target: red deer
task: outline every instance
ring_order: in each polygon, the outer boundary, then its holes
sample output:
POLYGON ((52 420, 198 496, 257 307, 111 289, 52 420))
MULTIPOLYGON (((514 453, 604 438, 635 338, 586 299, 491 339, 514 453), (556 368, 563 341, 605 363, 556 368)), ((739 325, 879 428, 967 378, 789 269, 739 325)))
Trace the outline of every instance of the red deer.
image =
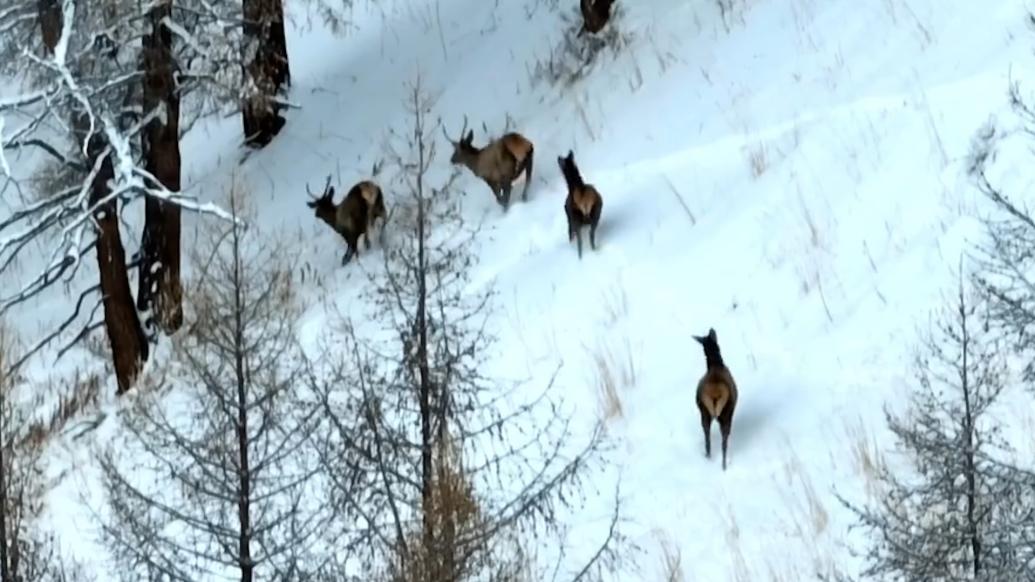
POLYGON ((568 187, 568 193, 564 207, 568 224, 569 242, 577 238, 578 257, 582 257, 582 240, 581 229, 588 225, 590 229, 590 242, 592 250, 596 250, 595 235, 602 209, 602 197, 594 186, 585 183, 580 174, 574 159, 573 153, 570 149, 567 157, 557 157, 558 163, 568 187))
POLYGON ((359 238, 365 235, 367 249, 371 248, 370 233, 376 220, 381 219, 382 233, 387 220, 382 190, 377 184, 369 180, 360 181, 351 188, 342 202, 336 205, 333 201, 335 191, 329 174, 322 196, 317 197, 310 191, 307 183, 306 190, 313 199, 307 202, 308 207, 315 209, 315 216, 330 226, 344 238, 347 244, 347 250, 342 260, 342 265, 347 264, 359 249, 359 238))
POLYGON ((583 19, 583 25, 578 34, 579 37, 586 33, 595 34, 602 30, 610 19, 611 15, 611 7, 615 0, 580 0, 580 7, 583 19))
POLYGON ((522 198, 526 202, 533 169, 534 148, 532 143, 520 133, 510 132, 480 148, 473 145, 473 130, 467 133, 467 119, 465 115, 459 141, 454 141, 442 127, 444 135, 454 148, 450 161, 454 164, 462 164, 490 187, 497 201, 506 211, 509 206, 512 183, 524 172, 525 183, 522 198))
POLYGON ((707 336, 693 336, 703 347, 706 363, 706 371, 699 381, 696 394, 696 402, 700 412, 702 427, 704 432, 706 457, 710 458, 711 451, 710 430, 713 419, 718 419, 721 434, 722 466, 725 471, 727 464, 727 449, 733 418, 738 396, 737 386, 721 355, 715 330, 710 328, 707 336))

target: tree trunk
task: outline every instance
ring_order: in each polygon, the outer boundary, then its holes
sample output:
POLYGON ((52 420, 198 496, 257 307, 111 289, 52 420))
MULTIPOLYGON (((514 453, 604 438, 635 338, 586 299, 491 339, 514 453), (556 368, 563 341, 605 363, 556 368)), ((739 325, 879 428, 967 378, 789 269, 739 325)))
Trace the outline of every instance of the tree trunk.
MULTIPOLYGON (((144 129, 142 143, 145 167, 168 191, 179 192, 181 187, 181 157, 178 139, 180 108, 180 101, 174 79, 175 63, 172 53, 172 34, 162 23, 162 19, 171 16, 171 0, 166 0, 154 6, 150 12, 151 34, 144 37, 143 62, 145 74, 143 82, 143 104, 145 113, 164 106, 164 115, 151 121, 144 129)), ((180 249, 181 211, 180 206, 148 195, 145 202, 145 223, 141 243, 139 275, 138 306, 141 311, 150 313, 168 334, 182 326, 182 289, 180 277, 180 249)))
POLYGON ((42 40, 47 52, 52 55, 60 37, 62 25, 62 13, 60 0, 38 0, 37 7, 41 30, 42 40))
POLYGON ((963 291, 961 287, 959 309, 961 332, 962 362, 960 367, 961 373, 961 388, 964 404, 964 413, 962 421, 962 428, 964 439, 964 457, 966 488, 966 509, 968 532, 972 555, 972 572, 976 580, 981 577, 981 544, 978 521, 975 514, 978 493, 976 483, 976 478, 974 420, 971 402, 971 387, 969 381, 970 365, 968 359, 971 340, 967 327, 968 317, 963 291))
POLYGON ((249 146, 261 148, 270 143, 283 127, 285 120, 280 114, 284 107, 273 100, 291 83, 285 32, 282 0, 243 0, 244 32, 243 62, 248 93, 242 107, 242 117, 245 140, 249 146))
MULTIPOLYGON (((238 545, 238 557, 241 582, 252 582, 254 575, 254 564, 250 550, 250 543, 252 538, 251 501, 251 491, 252 487, 249 451, 248 409, 251 403, 248 397, 248 379, 244 351, 248 349, 245 338, 244 310, 248 308, 244 303, 244 282, 242 278, 240 243, 238 226, 234 225, 232 233, 233 254, 234 324, 233 346, 235 369, 237 418, 235 423, 238 451, 238 518, 239 522, 238 545)), ((237 216, 236 200, 232 200, 234 216, 235 220, 237 216)))
MULTIPOLYGON (((141 364, 148 358, 149 348, 134 304, 127 272, 125 253, 121 240, 117 210, 117 200, 112 199, 102 204, 93 212, 99 230, 96 246, 101 291, 103 300, 105 326, 111 349, 118 386, 117 394, 121 395, 131 388, 140 370, 141 364)), ((106 156, 91 186, 91 206, 96 205, 109 195, 109 181, 115 176, 110 156, 106 156)), ((87 153, 92 165, 105 147, 103 139, 95 134, 89 141, 87 153)))
POLYGON ((414 324, 418 337, 417 363, 419 372, 419 405, 421 424, 421 483, 424 544, 423 555, 426 561, 426 567, 432 567, 433 557, 437 553, 433 548, 435 540, 434 523, 432 440, 432 390, 427 345, 427 316, 426 287, 427 267, 425 263, 424 212, 423 199, 419 193, 417 215, 418 257, 418 284, 417 309, 414 324))

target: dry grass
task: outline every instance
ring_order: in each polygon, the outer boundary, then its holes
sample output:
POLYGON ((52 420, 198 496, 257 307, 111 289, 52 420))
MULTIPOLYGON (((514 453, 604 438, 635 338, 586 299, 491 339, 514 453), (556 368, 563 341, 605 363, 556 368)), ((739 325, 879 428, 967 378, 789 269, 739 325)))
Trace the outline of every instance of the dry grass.
POLYGON ((685 582, 681 554, 680 550, 666 533, 657 529, 654 534, 658 541, 661 554, 659 567, 661 571, 661 580, 664 582, 685 582))
POLYGON ((748 565, 742 549, 740 545, 740 530, 733 510, 731 506, 727 506, 725 518, 726 528, 725 536, 733 569, 733 574, 732 579, 736 582, 750 582, 754 579, 748 565))
POLYGON ((768 151, 765 144, 759 144, 753 147, 747 148, 747 158, 750 171, 752 178, 757 180, 766 172, 769 166, 769 158, 768 151))
POLYGON ((96 407, 99 401, 101 383, 99 374, 93 373, 81 378, 77 375, 74 380, 63 382, 56 404, 48 414, 35 418, 27 427, 19 442, 19 446, 42 447, 46 445, 53 436, 64 431, 71 421, 80 416, 89 409, 96 407))
MULTIPOLYGON (((0 390, 4 391, 4 409, 1 413, 17 418, 16 426, 5 427, 16 449, 27 453, 40 452, 48 445, 54 436, 64 431, 69 424, 87 410, 96 407, 99 401, 102 377, 97 373, 83 374, 76 372, 72 378, 53 383, 51 391, 34 390, 27 399, 18 394, 24 381, 21 377, 4 375, 9 362, 18 360, 12 355, 18 348, 13 334, 0 323, 0 390), (56 402, 52 402, 52 398, 56 393, 56 402)), ((100 361, 108 361, 105 355, 100 361)))
POLYGON ((627 338, 623 343, 621 351, 617 352, 606 345, 601 345, 592 354, 594 365, 595 380, 601 417, 607 422, 624 416, 624 408, 622 402, 622 394, 636 385, 636 370, 631 348, 627 338))
POLYGON ((860 417, 854 422, 845 422, 845 431, 849 441, 853 464, 856 473, 864 478, 866 493, 872 500, 880 494, 880 476, 885 467, 885 460, 876 442, 860 417))
POLYGON ((629 303, 627 294, 624 286, 619 280, 616 284, 608 287, 609 291, 604 294, 604 321, 607 326, 611 326, 626 318, 628 314, 629 303))
POLYGON ((810 476, 793 450, 789 442, 786 449, 790 451, 791 456, 784 468, 786 478, 792 483, 796 483, 800 488, 795 496, 786 495, 788 501, 787 506, 792 509, 796 533, 805 540, 824 534, 829 524, 829 515, 823 503, 820 499, 814 487, 810 476))
POLYGON ((493 533, 495 524, 484 512, 476 491, 468 476, 454 447, 440 444, 436 449, 438 469, 432 486, 433 490, 430 504, 422 509, 429 516, 434 539, 431 547, 426 543, 422 521, 418 520, 410 526, 406 536, 407 552, 401 551, 395 556, 396 562, 374 579, 386 582, 427 582, 433 580, 456 582, 479 579, 490 572, 492 579, 513 582, 532 582, 534 578, 529 555, 525 551, 523 545, 512 539, 496 540, 493 533), (446 556, 454 556, 456 560, 452 568, 447 567, 446 556))

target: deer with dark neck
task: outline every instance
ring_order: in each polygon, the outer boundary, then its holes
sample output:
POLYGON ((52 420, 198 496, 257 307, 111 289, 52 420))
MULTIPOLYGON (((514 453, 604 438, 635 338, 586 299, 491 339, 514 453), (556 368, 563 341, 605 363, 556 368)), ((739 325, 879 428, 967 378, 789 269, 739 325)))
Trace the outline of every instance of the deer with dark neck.
POLYGON ((727 452, 733 417, 738 397, 738 390, 732 375, 723 360, 714 329, 709 329, 707 336, 693 336, 696 341, 702 345, 705 357, 706 371, 697 384, 696 403, 700 412, 702 429, 704 433, 706 457, 710 458, 711 452, 710 429, 713 420, 718 420, 721 435, 722 467, 725 471, 727 464, 727 452))

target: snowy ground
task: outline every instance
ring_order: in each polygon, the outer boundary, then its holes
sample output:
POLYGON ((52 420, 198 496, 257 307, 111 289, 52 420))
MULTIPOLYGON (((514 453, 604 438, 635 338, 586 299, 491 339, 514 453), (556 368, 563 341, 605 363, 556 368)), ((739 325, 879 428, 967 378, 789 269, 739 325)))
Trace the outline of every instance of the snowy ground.
MULTIPOLYGON (((715 2, 672 0, 630 3, 620 24, 633 38, 619 58, 605 58, 587 79, 566 90, 531 83, 529 71, 559 40, 562 23, 544 2, 528 16, 533 0, 397 1, 384 11, 356 9, 356 32, 337 38, 309 19, 303 2, 288 2, 294 110, 281 137, 239 166, 239 120, 219 120, 200 126, 185 139, 185 182, 192 195, 222 201, 232 171, 246 176, 261 224, 304 242, 299 262, 324 277, 302 329, 315 336, 332 305, 349 306, 366 280, 358 271, 379 268, 378 249, 343 270, 338 265, 344 245, 305 208, 305 183, 319 187, 328 173, 340 174, 340 191, 369 172, 388 128, 407 128, 403 98, 417 70, 437 99, 434 111, 454 133, 468 115, 478 143, 501 131, 508 116, 536 145, 536 166, 528 203, 516 200, 504 216, 481 181, 464 174, 471 220, 486 219, 474 281, 497 286, 502 354, 495 374, 529 374, 542 381, 562 361, 560 384, 588 419, 600 413, 593 355, 607 353, 630 382, 621 390, 623 413, 610 424, 622 447, 616 462, 634 540, 647 551, 639 573, 618 579, 658 580, 662 536, 680 552, 687 580, 809 579, 815 567, 834 564, 852 573, 855 563, 844 546, 850 518, 831 493, 865 500, 867 472, 859 452, 861 429, 883 446, 881 407, 908 388, 912 345, 943 293, 952 290, 959 255, 981 231, 972 217, 980 202, 962 170, 972 134, 991 115, 1005 112, 1008 77, 1031 78, 1030 37, 1021 3, 950 0, 734 0, 735 11, 722 17, 715 2), (692 334, 705 334, 713 326, 741 392, 731 440, 731 466, 723 473, 717 457, 707 461, 692 393, 705 362, 692 334), (562 206, 566 190, 555 159, 572 148, 584 176, 605 198, 598 250, 579 261, 566 236, 562 206)), ((50 495, 50 515, 72 549, 89 557, 90 516, 75 493, 90 483, 87 442, 53 449, 54 471, 72 468, 50 495)), ((51 299, 15 314, 26 334, 39 333, 33 322, 55 308, 51 299)), ((609 484, 600 484, 602 496, 588 507, 586 520, 606 517, 609 484)), ((439 133, 439 177, 449 172, 447 145, 439 133)))

